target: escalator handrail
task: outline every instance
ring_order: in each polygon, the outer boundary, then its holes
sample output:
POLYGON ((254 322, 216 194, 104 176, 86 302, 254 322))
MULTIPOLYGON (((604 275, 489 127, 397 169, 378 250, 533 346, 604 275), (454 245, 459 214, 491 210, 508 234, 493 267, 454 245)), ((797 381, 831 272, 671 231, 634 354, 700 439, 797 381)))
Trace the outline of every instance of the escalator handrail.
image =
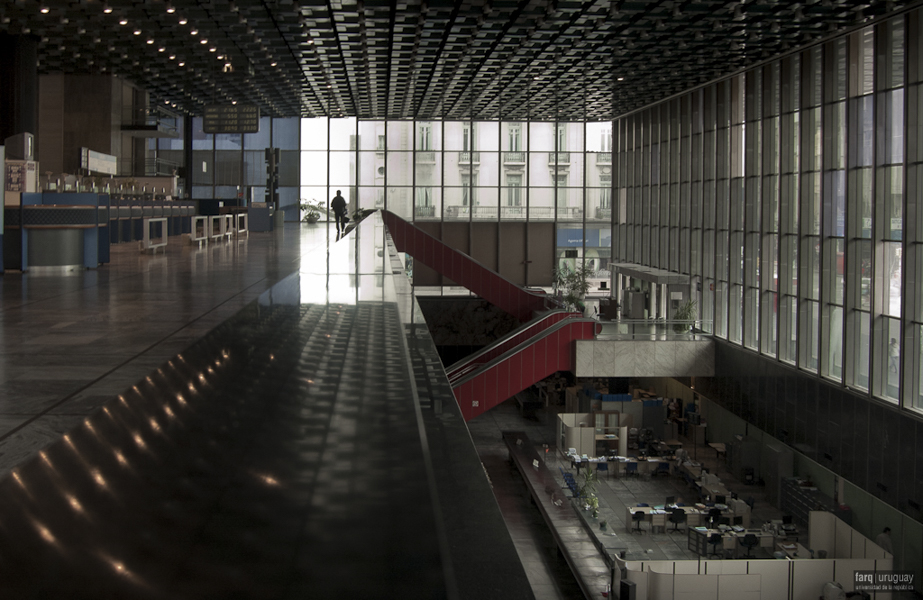
POLYGON ((473 363, 491 360, 478 360, 490 353, 495 352, 504 345, 510 344, 513 340, 532 329, 538 328, 535 333, 524 339, 529 339, 537 335, 540 331, 550 327, 556 323, 569 318, 582 318, 583 314, 557 309, 544 314, 515 329, 510 333, 446 368, 446 373, 450 380, 457 376, 458 372, 473 363))
POLYGON ((477 368, 467 372, 461 377, 454 381, 450 381, 452 388, 454 389, 473 379, 491 367, 501 363, 528 347, 534 344, 539 340, 552 334, 563 328, 569 328, 575 325, 589 322, 595 324, 594 330, 594 336, 598 333, 599 323, 593 318, 569 318, 559 321, 552 326, 545 329, 536 335, 529 338, 506 351, 498 356, 487 362, 479 364, 477 368))

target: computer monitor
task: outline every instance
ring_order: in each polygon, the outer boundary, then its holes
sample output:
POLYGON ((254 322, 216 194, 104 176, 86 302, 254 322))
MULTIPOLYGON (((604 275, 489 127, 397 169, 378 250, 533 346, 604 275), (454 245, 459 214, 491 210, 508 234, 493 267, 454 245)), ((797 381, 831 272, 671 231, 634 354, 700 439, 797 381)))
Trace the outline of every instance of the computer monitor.
POLYGON ((718 504, 726 504, 726 497, 723 495, 716 495, 715 499, 715 503, 718 504))
POLYGON ((785 525, 789 525, 793 524, 793 517, 790 515, 783 515, 782 520, 782 524, 785 525))
POLYGON ((674 505, 676 501, 676 497, 674 496, 667 496, 665 500, 665 506, 670 506, 674 505))

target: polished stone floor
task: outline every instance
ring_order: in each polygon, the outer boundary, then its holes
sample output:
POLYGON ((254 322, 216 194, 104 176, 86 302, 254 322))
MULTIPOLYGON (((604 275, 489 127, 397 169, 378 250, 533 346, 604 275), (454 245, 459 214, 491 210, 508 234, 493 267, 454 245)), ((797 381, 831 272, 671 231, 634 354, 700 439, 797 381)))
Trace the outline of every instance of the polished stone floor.
POLYGON ((0 277, 0 390, 0 474, 4 474, 73 427, 113 396, 127 388, 244 307, 272 285, 298 269, 301 252, 328 242, 328 228, 301 229, 291 226, 281 235, 254 234, 227 242, 197 247, 172 238, 164 254, 143 254, 131 243, 112 246, 111 263, 96 270, 76 270, 63 275, 7 272, 0 277))
POLYGON ((390 260, 379 215, 372 215, 336 245, 327 227, 286 226, 285 230, 197 248, 172 239, 165 254, 140 254, 134 245, 115 246, 111 266, 65 274, 11 273, 3 275, 0 360, 4 387, 0 457, 6 477, 0 478, 0 589, 16 598, 303 598, 307 597, 528 598, 534 597, 435 352, 398 261, 390 260))

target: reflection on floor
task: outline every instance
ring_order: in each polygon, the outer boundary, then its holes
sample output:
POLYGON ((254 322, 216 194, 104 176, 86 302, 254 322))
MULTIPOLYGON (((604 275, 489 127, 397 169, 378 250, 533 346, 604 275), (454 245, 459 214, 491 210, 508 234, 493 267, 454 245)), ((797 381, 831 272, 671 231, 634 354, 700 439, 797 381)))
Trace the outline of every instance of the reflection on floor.
POLYGON ((95 270, 78 269, 65 276, 8 271, 0 279, 0 432, 0 477, 75 426, 109 399, 126 389, 227 319, 277 281, 298 269, 301 253, 335 238, 335 229, 321 224, 311 227, 291 223, 282 234, 259 234, 200 247, 183 244, 181 238, 171 238, 165 253, 154 255, 139 253, 137 244, 112 245, 110 264, 95 270))

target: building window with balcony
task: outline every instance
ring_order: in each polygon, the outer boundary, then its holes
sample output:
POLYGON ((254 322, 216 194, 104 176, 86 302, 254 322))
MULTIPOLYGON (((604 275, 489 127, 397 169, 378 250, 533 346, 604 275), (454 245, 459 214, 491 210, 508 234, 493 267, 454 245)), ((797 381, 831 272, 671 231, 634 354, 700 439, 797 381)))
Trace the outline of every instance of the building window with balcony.
POLYGON ((435 216, 435 206, 433 206, 432 195, 432 187, 416 187, 416 193, 415 214, 417 218, 431 218, 435 216))
POLYGON ((508 163, 525 164, 525 152, 522 151, 523 142, 522 141, 522 124, 518 123, 511 123, 507 125, 508 140, 508 148, 503 157, 504 163, 508 163))
POLYGON ((507 194, 508 206, 521 206, 522 178, 524 177, 520 174, 509 174, 507 177, 507 194))
POLYGON ((469 123, 465 123, 463 126, 462 137, 462 141, 463 151, 467 152, 471 152, 476 149, 475 140, 475 129, 473 124, 469 123))
POLYGON ((433 150, 432 141, 432 123, 419 123, 417 131, 417 150, 425 151, 429 151, 433 150))
POLYGON ((462 189, 462 198, 463 206, 470 206, 476 198, 475 193, 475 187, 477 184, 477 175, 462 174, 461 179, 463 188, 462 189))

